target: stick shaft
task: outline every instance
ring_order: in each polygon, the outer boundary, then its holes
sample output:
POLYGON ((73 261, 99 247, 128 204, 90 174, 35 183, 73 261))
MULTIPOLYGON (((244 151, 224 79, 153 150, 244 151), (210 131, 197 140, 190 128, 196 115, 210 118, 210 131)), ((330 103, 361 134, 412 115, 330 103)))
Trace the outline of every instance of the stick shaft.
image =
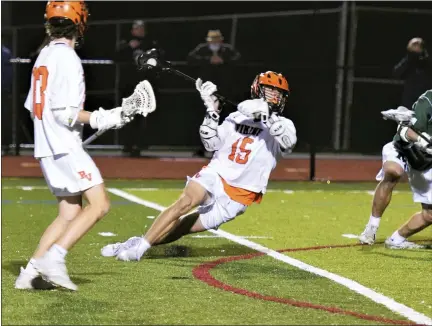
POLYGON ((102 135, 106 131, 108 130, 100 130, 98 131, 89 137, 82 143, 84 147, 85 146, 86 146, 102 135))

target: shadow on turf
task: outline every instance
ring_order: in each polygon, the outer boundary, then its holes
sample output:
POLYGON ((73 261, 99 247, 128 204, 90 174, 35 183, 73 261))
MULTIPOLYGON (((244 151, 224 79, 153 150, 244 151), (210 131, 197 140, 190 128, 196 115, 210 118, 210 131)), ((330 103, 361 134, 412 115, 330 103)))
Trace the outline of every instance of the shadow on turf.
POLYGON ((256 251, 250 249, 244 246, 239 245, 235 244, 223 244, 213 247, 200 247, 195 245, 192 247, 180 245, 165 245, 151 248, 148 252, 147 258, 153 259, 157 259, 173 257, 220 257, 242 255, 252 253, 256 253, 256 251))

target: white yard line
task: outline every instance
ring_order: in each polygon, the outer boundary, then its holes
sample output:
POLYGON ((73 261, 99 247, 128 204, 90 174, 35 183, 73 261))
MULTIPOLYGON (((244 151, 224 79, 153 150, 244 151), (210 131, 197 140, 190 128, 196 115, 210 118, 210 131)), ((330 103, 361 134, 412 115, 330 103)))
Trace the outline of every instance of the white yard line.
MULTIPOLYGON (((352 280, 305 263, 299 260, 290 257, 246 239, 219 229, 220 230, 208 230, 212 233, 223 237, 227 239, 252 249, 263 253, 277 260, 281 261, 305 271, 324 277, 348 288, 355 292, 368 298, 379 304, 383 305, 392 311, 403 316, 413 322, 426 325, 432 325, 432 319, 425 315, 416 311, 409 307, 397 302, 393 299, 376 292, 352 280)), ((108 188, 109 192, 133 202, 160 211, 166 208, 156 203, 145 200, 116 188, 108 188)))
MULTIPOLYGON (((286 194, 305 193, 321 193, 325 191, 334 192, 341 192, 353 194, 366 194, 373 195, 375 190, 347 190, 345 191, 341 189, 337 190, 301 190, 279 189, 267 189, 267 193, 279 193, 281 192, 286 194)), ((158 191, 180 191, 184 188, 151 188, 141 187, 139 188, 121 188, 127 191, 141 191, 145 192, 158 191)), ((27 191, 38 190, 46 190, 50 189, 46 186, 3 186, 1 190, 11 190, 15 189, 27 191)), ((409 190, 398 190, 393 192, 393 194, 407 194, 412 192, 409 190)))

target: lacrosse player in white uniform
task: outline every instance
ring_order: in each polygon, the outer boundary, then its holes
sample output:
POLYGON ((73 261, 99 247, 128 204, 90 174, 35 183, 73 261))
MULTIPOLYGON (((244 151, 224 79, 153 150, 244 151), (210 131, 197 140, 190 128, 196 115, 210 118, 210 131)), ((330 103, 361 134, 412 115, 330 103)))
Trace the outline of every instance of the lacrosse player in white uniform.
POLYGON ((75 291, 78 287, 70 280, 65 264, 65 257, 68 252, 109 210, 110 204, 100 172, 91 158, 82 147, 81 132, 84 124, 89 124, 94 129, 103 130, 121 127, 129 121, 120 115, 121 108, 106 110, 100 109, 91 113, 84 110, 85 92, 84 74, 81 62, 75 51, 75 44, 81 41, 85 30, 88 14, 86 4, 82 1, 53 1, 47 3, 45 16, 46 20, 46 31, 50 41, 41 51, 34 65, 31 80, 31 85, 25 105, 34 120, 34 131, 35 143, 34 156, 39 162, 49 189, 57 197, 59 210, 57 218, 50 224, 42 236, 37 248, 25 269, 21 267, 21 272, 14 286, 19 289, 31 289, 33 279, 40 275, 50 283, 75 291), (89 204, 83 208, 82 203, 83 194, 89 204))
POLYGON ((206 115, 200 129, 200 135, 206 150, 215 152, 210 163, 188 180, 185 188, 179 199, 161 213, 144 236, 131 238, 123 243, 110 244, 101 249, 102 256, 116 256, 118 260, 128 261, 139 260, 151 246, 172 242, 186 234, 215 229, 245 212, 248 206, 255 202, 259 203, 265 193, 271 171, 276 167, 278 158, 288 155, 297 142, 296 130, 292 121, 281 116, 289 91, 288 83, 283 75, 269 71, 257 75, 251 87, 252 99, 241 102, 236 112, 232 113, 219 126, 219 102, 214 94, 218 88, 211 82, 202 83, 200 79, 196 81, 196 86, 207 109, 206 115), (198 206, 197 211, 189 212, 198 206))

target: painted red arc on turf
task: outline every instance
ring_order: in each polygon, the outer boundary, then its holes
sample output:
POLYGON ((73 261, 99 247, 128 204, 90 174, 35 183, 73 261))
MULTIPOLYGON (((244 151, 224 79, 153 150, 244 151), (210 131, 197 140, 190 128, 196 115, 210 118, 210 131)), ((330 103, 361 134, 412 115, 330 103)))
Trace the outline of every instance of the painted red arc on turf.
MULTIPOLYGON (((223 258, 201 264, 197 266, 193 269, 193 276, 197 279, 202 281, 211 286, 230 292, 246 296, 251 298, 275 302, 301 308, 306 308, 326 311, 332 313, 352 316, 360 319, 379 322, 388 324, 407 325, 415 325, 414 323, 402 320, 394 320, 378 316, 370 315, 348 310, 340 309, 342 308, 321 305, 302 301, 266 295, 240 288, 238 288, 222 282, 216 279, 211 275, 210 271, 217 266, 226 263, 234 261, 251 259, 257 257, 266 255, 263 253, 257 252, 259 253, 254 253, 223 258)), ((315 250, 334 248, 341 248, 357 246, 361 244, 352 244, 348 245, 321 246, 278 250, 280 252, 287 252, 315 250)))

